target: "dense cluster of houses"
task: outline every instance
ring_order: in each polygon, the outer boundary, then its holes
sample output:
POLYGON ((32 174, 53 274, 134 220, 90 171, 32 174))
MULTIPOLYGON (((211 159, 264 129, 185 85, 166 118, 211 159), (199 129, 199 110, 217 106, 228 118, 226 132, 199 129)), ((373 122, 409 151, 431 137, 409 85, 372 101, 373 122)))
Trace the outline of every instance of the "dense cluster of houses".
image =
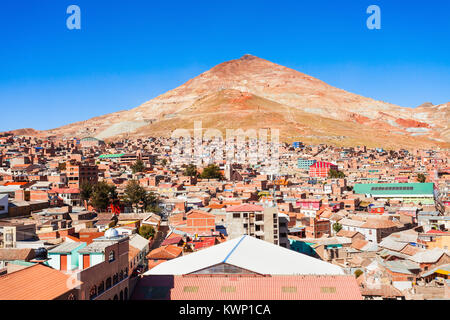
MULTIPOLYGON (((106 143, 95 138, 67 139, 52 137, 45 139, 5 134, 0 137, 0 299, 69 299, 86 300, 169 299, 418 299, 450 298, 450 177, 449 150, 390 150, 320 145, 305 145, 299 142, 271 145, 279 151, 279 171, 275 174, 267 170, 264 163, 230 163, 225 159, 214 159, 223 179, 205 179, 201 174, 208 163, 197 164, 197 174, 186 173, 187 164, 171 158, 178 141, 168 138, 156 138, 125 140, 106 143), (103 211, 96 210, 83 195, 83 185, 105 182, 116 187, 119 199, 103 211), (152 211, 120 201, 130 180, 136 181, 148 192, 157 196, 157 208, 152 211), (145 164, 142 170, 131 170, 138 160, 145 164), (143 234, 142 229, 152 229, 152 234, 143 234)), ((204 141, 205 147, 214 142, 204 141)))

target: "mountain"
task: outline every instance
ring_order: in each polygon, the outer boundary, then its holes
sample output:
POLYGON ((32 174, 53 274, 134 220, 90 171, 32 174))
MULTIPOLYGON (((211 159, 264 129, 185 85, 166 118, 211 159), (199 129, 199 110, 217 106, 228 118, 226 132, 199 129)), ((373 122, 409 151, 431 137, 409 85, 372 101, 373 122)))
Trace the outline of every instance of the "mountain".
POLYGON ((276 128, 280 129, 281 139, 288 142, 299 141, 314 143, 325 143, 346 146, 364 144, 368 146, 379 146, 387 148, 429 146, 450 147, 449 126, 450 103, 435 106, 430 103, 426 103, 416 108, 406 108, 368 98, 333 87, 320 80, 297 71, 251 55, 246 55, 238 59, 229 61, 218 65, 183 84, 133 109, 109 114, 43 132, 41 134, 65 137, 80 137, 93 136, 108 140, 126 137, 169 136, 177 128, 193 129, 194 121, 201 120, 203 128, 228 129, 245 129, 276 128))

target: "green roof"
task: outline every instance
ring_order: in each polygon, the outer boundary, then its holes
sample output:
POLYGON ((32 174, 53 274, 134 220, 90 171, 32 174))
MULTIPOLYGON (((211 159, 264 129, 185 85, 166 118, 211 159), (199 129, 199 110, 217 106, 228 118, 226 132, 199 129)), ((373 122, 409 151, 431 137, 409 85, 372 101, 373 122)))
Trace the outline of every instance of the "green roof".
POLYGON ((87 138, 83 138, 79 141, 103 141, 94 137, 85 137, 87 138))
POLYGON ((101 159, 104 159, 119 158, 125 155, 126 154, 122 153, 120 154, 113 154, 101 155, 97 158, 101 159))
POLYGON ((434 193, 433 183, 375 183, 370 183, 366 184, 354 184, 354 192, 357 194, 370 194, 375 196, 386 195, 393 195, 391 196, 400 195, 427 195, 432 196, 434 193))
POLYGON ((13 260, 15 261, 10 261, 9 264, 13 264, 23 266, 32 266, 36 264, 34 263, 28 262, 21 260, 13 260))

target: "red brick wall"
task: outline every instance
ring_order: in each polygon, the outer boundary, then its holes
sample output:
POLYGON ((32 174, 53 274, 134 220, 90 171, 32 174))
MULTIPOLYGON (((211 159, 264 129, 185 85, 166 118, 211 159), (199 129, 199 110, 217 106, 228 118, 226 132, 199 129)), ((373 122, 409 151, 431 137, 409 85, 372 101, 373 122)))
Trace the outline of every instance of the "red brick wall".
POLYGON ((30 190, 30 201, 47 201, 49 200, 48 195, 49 194, 45 191, 37 190, 30 190))

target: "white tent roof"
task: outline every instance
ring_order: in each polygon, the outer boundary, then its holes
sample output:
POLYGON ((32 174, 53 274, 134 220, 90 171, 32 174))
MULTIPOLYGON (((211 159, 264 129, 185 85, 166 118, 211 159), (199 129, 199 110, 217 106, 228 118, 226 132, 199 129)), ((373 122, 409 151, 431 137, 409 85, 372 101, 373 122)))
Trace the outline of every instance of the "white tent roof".
POLYGON ((308 274, 321 275, 331 275, 344 274, 343 269, 337 266, 309 256, 273 244, 253 237, 244 235, 244 236, 224 242, 218 245, 165 262, 158 265, 145 273, 145 275, 184 275, 222 263, 225 263, 251 271, 262 274, 281 275, 304 275, 308 274))

